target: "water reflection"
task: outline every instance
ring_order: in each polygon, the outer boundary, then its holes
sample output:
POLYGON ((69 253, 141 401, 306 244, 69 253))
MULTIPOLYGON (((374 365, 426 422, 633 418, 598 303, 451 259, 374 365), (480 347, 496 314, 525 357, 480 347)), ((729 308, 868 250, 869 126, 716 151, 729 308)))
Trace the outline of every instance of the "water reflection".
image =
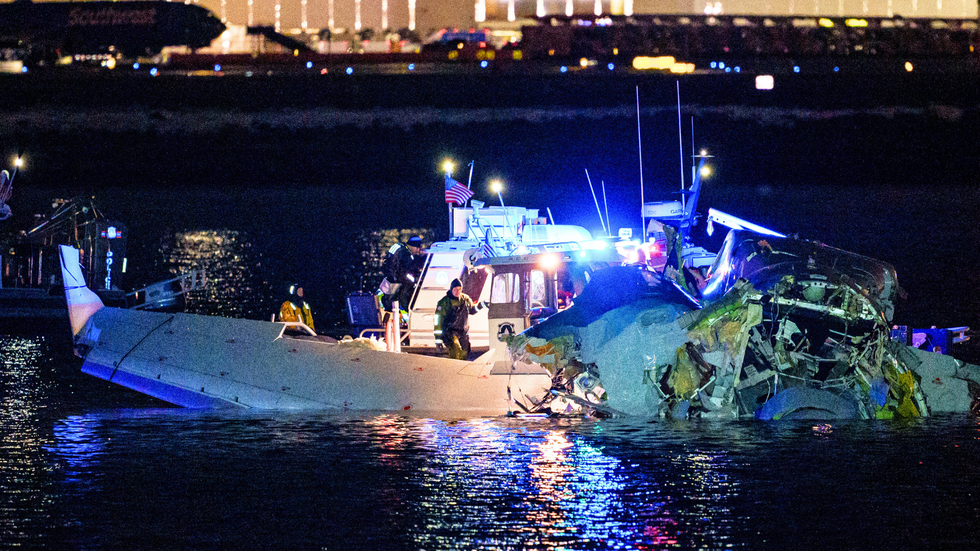
POLYGON ((96 479, 90 476, 95 469, 100 455, 105 454, 105 442, 96 432, 100 421, 92 415, 77 415, 68 417, 57 422, 54 427, 54 436, 53 443, 43 448, 54 455, 54 461, 64 482, 73 487, 71 493, 96 486, 96 479))
POLYGON ((170 277, 194 269, 205 269, 208 280, 206 289, 188 294, 186 311, 192 313, 268 320, 278 310, 289 284, 298 283, 304 287, 305 296, 311 305, 318 330, 340 336, 348 329, 346 295, 356 291, 373 293, 382 280, 381 267, 387 252, 394 243, 405 243, 411 235, 420 235, 426 244, 432 243, 433 230, 424 228, 365 229, 356 227, 336 227, 327 234, 299 235, 226 229, 176 231, 165 234, 160 239, 155 262, 159 278, 170 277))
POLYGON ((268 294, 268 283, 255 276, 261 275, 262 253, 253 251, 252 240, 247 233, 235 230, 212 229, 206 230, 176 232, 162 237, 158 253, 164 270, 171 276, 197 269, 204 269, 208 281, 205 290, 191 292, 186 298, 186 312, 233 317, 255 317, 255 307, 262 308, 262 296, 268 294))
POLYGON ((17 511, 14 515, 0 514, 0 543, 27 545, 41 526, 45 524, 56 495, 51 484, 52 467, 46 457, 44 448, 50 438, 45 426, 49 410, 58 394, 51 377, 51 351, 47 338, 0 335, 0 441, 0 511, 17 511))
POLYGON ((381 416, 367 423, 376 432, 379 463, 406 473, 418 496, 408 504, 416 521, 407 527, 414 546, 421 548, 508 548, 567 549, 595 547, 622 548, 659 547, 676 544, 681 534, 686 541, 708 546, 719 545, 727 538, 732 513, 725 505, 726 497, 736 489, 725 472, 729 462, 723 453, 674 453, 651 464, 625 463, 598 440, 583 435, 592 431, 591 421, 526 423, 495 419, 482 419, 453 422, 381 416), (422 454, 413 465, 410 450, 418 447, 422 454))

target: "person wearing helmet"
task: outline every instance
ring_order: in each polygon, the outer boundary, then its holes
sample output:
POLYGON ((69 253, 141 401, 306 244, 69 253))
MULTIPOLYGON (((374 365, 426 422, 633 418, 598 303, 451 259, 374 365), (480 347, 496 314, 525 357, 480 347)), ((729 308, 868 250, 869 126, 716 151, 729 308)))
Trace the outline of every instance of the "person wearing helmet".
POLYGON ((485 303, 474 304, 471 298, 462 291, 462 282, 458 278, 453 280, 447 293, 437 304, 435 323, 435 336, 440 339, 447 349, 450 359, 469 360, 470 346, 468 335, 468 316, 476 313, 485 306, 485 303))
POLYGON ((315 330, 312 314, 309 304, 303 298, 304 294, 303 287, 297 284, 293 284, 288 287, 288 296, 281 306, 279 316, 279 321, 288 322, 302 322, 311 329, 315 330))

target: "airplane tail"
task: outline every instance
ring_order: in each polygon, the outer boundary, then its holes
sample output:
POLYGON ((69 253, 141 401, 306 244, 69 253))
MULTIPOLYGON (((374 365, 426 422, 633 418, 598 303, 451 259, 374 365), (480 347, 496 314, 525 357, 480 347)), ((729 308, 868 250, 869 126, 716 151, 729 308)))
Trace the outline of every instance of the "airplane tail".
POLYGON ((103 302, 94 292, 87 288, 81 269, 78 250, 72 247, 61 245, 59 249, 66 301, 73 335, 77 335, 91 316, 96 312, 104 307, 103 302))

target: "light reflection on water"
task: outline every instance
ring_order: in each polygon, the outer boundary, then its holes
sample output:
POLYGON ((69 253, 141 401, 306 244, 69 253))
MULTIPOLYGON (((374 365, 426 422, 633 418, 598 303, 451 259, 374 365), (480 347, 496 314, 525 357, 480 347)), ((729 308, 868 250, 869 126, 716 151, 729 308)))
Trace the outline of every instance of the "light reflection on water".
POLYGON ((942 516, 950 527, 942 542, 977 536, 974 489, 980 480, 975 464, 980 454, 977 419, 933 419, 914 424, 672 423, 641 420, 512 419, 508 418, 436 419, 391 415, 332 415, 317 413, 255 413, 154 409, 114 409, 62 416, 4 436, 5 461, 0 462, 0 523, 7 538, 0 538, 0 547, 37 540, 59 546, 120 549, 141 547, 166 548, 288 547, 342 549, 543 549, 753 548, 820 543, 856 548, 879 542, 903 545, 901 534, 928 535, 927 525, 942 516), (878 531, 853 533, 873 510, 878 531), (908 526, 907 507, 916 512, 916 521, 908 526), (29 457, 8 452, 29 448, 29 457), (882 506, 897 499, 904 507, 882 506))
POLYGON ((23 512, 16 515, 0 514, 0 542, 12 538, 23 538, 39 528, 50 505, 51 496, 44 482, 49 465, 42 456, 42 446, 44 442, 43 425, 39 420, 46 405, 45 395, 50 391, 50 383, 42 377, 41 360, 45 351, 44 339, 0 335, 0 383, 0 480, 0 511, 10 510, 23 512))
POLYGON ((189 294, 186 298, 186 312, 216 315, 228 317, 251 317, 253 300, 267 283, 252 276, 261 273, 262 253, 255 254, 248 233, 224 229, 205 230, 176 232, 162 237, 159 249, 160 260, 171 277, 193 270, 204 270, 207 278, 206 288, 189 294))
POLYGON ((366 549, 459 549, 848 548, 930 546, 967 548, 980 537, 980 505, 975 490, 980 484, 980 422, 973 416, 936 417, 913 422, 768 423, 748 422, 651 422, 641 419, 610 419, 423 418, 397 415, 201 411, 148 408, 141 398, 79 373, 68 344, 39 337, 0 336, 0 548, 103 549, 222 549, 231 548, 366 549))
POLYGON ((357 291, 374 292, 382 279, 381 266, 389 247, 398 242, 405 243, 411 235, 420 235, 426 244, 432 243, 433 230, 421 228, 363 229, 349 227, 334 229, 329 236, 311 236, 306 240, 297 240, 296 236, 281 237, 239 229, 211 229, 168 232, 160 238, 158 249, 153 252, 157 272, 163 277, 172 277, 191 270, 206 270, 207 288, 187 294, 185 311, 191 313, 266 320, 279 310, 289 284, 298 283, 304 287, 305 297, 311 305, 318 331, 340 335, 347 330, 346 294, 357 291))

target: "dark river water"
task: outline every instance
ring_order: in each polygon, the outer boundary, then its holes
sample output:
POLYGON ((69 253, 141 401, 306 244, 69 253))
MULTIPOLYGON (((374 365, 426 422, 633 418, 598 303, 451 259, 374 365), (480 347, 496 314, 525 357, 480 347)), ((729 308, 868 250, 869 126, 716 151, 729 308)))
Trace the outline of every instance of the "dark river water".
MULTIPOLYGON (((547 82, 551 99, 502 93, 500 104, 425 102, 427 88, 399 102, 371 87, 375 105, 298 102, 287 92, 268 98, 240 83, 248 107, 181 99, 179 79, 166 102, 149 106, 114 93, 112 105, 62 89, 54 100, 45 88, 0 100, 0 146, 5 154, 24 142, 29 164, 18 177, 11 203, 15 216, 2 231, 24 228, 55 197, 92 196, 105 214, 127 225, 129 266, 123 287, 134 288, 189 268, 206 268, 210 284, 188 300, 191 312, 264 319, 277 310, 287 283, 303 283, 319 330, 338 337, 347 332, 345 294, 376 287, 383 250, 415 232, 430 240, 447 236, 440 163, 451 156, 463 181, 472 160, 475 197, 496 205, 486 181, 501 178, 506 204, 551 210, 555 220, 601 231, 585 171, 606 191, 612 228, 639 228, 641 150, 645 200, 672 199, 683 173, 689 180, 692 145, 713 155, 699 211, 711 208, 894 264, 906 293, 893 321, 918 327, 980 326, 980 139, 980 102, 925 79, 909 90, 865 86, 850 93, 845 83, 824 83, 767 99, 736 81, 707 90, 683 81, 679 139, 675 81, 634 83, 590 81, 563 88, 547 82)), ((0 334, 0 549, 787 549, 974 548, 980 539, 980 421, 971 415, 898 422, 800 423, 721 423, 614 420, 417 417, 395 415, 201 411, 174 409, 83 375, 64 333, 0 334)), ((974 339, 953 349, 964 360, 980 362, 974 339)), ((707 236, 701 223, 694 237, 713 249, 723 236, 707 236)))
POLYGON ((979 539, 980 425, 973 416, 934 418, 913 422, 851 422, 847 423, 673 422, 626 419, 423 418, 389 414, 251 413, 163 409, 135 395, 107 392, 99 382, 73 372, 61 338, 0 337, 4 349, 0 451, 0 548, 7 549, 705 549, 971 549, 979 539))

